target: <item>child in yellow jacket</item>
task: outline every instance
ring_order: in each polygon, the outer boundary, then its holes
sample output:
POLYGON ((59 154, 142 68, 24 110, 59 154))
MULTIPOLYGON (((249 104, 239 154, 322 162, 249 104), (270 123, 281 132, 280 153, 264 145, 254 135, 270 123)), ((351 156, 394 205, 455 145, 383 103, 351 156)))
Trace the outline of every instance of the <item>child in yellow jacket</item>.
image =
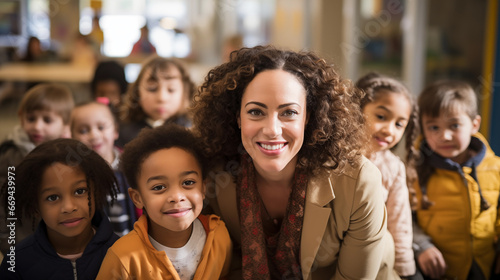
POLYGON ((121 238, 109 249, 96 279, 218 279, 228 274, 232 247, 229 235, 224 223, 215 215, 208 216, 200 215, 205 195, 205 186, 206 166, 195 137, 186 129, 173 125, 143 130, 138 137, 126 145, 121 160, 121 167, 130 185, 129 194, 137 208, 143 209, 143 214, 135 224, 133 231, 121 238))
POLYGON ((466 83, 458 81, 438 81, 428 86, 419 96, 420 120, 424 137, 420 145, 421 160, 417 167, 419 183, 415 185, 419 205, 416 211, 416 223, 414 230, 414 245, 418 264, 424 275, 432 279, 483 280, 490 279, 491 272, 499 271, 499 249, 497 239, 500 234, 500 217, 498 207, 498 198, 500 194, 500 158, 494 154, 485 138, 478 132, 481 119, 477 111, 476 96, 473 89, 466 83))

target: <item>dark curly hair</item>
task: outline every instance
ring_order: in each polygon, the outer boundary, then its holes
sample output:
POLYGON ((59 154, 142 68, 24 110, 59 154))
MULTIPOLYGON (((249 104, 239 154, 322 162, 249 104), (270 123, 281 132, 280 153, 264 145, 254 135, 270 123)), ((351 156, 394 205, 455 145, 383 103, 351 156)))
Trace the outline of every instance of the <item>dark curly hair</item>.
MULTIPOLYGON (((21 221, 22 217, 34 218, 38 210, 38 195, 44 173, 53 163, 59 163, 73 167, 78 167, 85 174, 87 186, 89 187, 88 197, 89 201, 89 214, 91 211, 90 197, 93 196, 97 210, 101 210, 107 203, 107 194, 112 197, 112 202, 116 200, 117 188, 117 182, 113 171, 107 162, 93 150, 89 148, 84 144, 74 139, 56 139, 44 143, 38 146, 26 156, 20 164, 15 169, 15 185, 16 217, 21 221)), ((5 182, 2 189, 2 199, 6 201, 9 188, 8 182, 5 182)), ((8 214, 8 202, 5 206, 8 214)))
POLYGON ((238 128, 237 117, 240 110, 242 97, 248 84, 252 81, 257 74, 267 70, 280 69, 294 75, 306 89, 306 111, 310 116, 304 132, 304 143, 298 154, 299 164, 307 172, 315 172, 322 168, 341 169, 347 164, 354 165, 358 156, 364 153, 363 144, 366 140, 363 115, 360 109, 360 99, 363 95, 352 85, 351 81, 342 79, 336 72, 331 65, 311 52, 296 52, 278 49, 272 46, 258 46, 253 48, 244 48, 231 53, 230 61, 210 70, 194 101, 194 129, 200 137, 205 149, 205 154, 214 161, 225 160, 239 160, 243 149, 241 134, 238 128))
POLYGON ((134 122, 146 119, 147 115, 143 110, 139 103, 139 86, 145 75, 149 71, 150 77, 146 78, 157 82, 160 78, 159 73, 167 70, 173 67, 177 69, 180 73, 183 86, 184 102, 184 111, 179 112, 179 115, 185 114, 192 101, 196 88, 189 75, 189 73, 179 60, 172 58, 166 58, 154 55, 144 63, 140 72, 135 82, 130 85, 124 99, 123 104, 120 109, 120 119, 126 122, 134 122))
POLYGON ((411 111, 409 120, 405 130, 405 145, 406 157, 405 161, 406 171, 406 181, 410 194, 410 201, 414 209, 417 203, 414 184, 417 179, 417 173, 415 167, 419 156, 419 152, 414 145, 417 138, 420 132, 419 119, 419 111, 417 103, 415 99, 406 87, 400 82, 395 79, 377 73, 371 72, 362 77, 356 82, 356 86, 365 92, 365 96, 361 100, 361 107, 362 109, 369 103, 376 101, 380 96, 382 94, 389 92, 400 94, 406 97, 409 102, 411 107, 411 111))
POLYGON ((151 154, 159 150, 172 148, 174 147, 182 149, 194 156, 200 166, 202 173, 203 180, 206 176, 207 162, 201 151, 201 146, 197 138, 187 128, 171 123, 152 129, 148 128, 143 129, 136 138, 126 144, 120 159, 120 168, 125 175, 130 187, 138 189, 138 176, 141 172, 142 164, 151 154))

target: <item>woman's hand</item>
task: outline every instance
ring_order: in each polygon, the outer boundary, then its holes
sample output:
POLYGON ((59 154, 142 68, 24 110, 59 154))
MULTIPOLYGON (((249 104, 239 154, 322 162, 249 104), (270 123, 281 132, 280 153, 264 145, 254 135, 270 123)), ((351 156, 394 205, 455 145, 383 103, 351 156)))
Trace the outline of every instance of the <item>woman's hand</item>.
POLYGON ((418 261, 420 268, 424 274, 434 279, 438 279, 444 275, 446 268, 446 264, 444 259, 440 251, 435 247, 430 247, 418 256, 418 261))

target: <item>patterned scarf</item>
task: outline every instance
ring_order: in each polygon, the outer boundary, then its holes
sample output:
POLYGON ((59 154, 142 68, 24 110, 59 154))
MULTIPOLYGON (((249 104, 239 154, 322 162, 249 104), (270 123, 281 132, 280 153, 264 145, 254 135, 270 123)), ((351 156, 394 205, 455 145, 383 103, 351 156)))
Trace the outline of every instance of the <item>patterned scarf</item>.
POLYGON ((297 169, 295 173, 294 183, 288 204, 286 214, 281 225, 280 231, 275 238, 276 242, 276 249, 274 255, 270 255, 268 248, 274 245, 269 243, 273 238, 265 235, 262 222, 262 209, 265 209, 258 193, 255 181, 255 171, 253 163, 248 155, 244 155, 241 160, 242 166, 241 187, 237 189, 240 213, 242 248, 243 279, 254 280, 266 279, 271 279, 271 275, 270 266, 274 266, 282 276, 288 279, 302 279, 300 264, 300 256, 299 252, 300 248, 301 232, 303 222, 305 199, 305 192, 307 184, 307 176, 297 169))

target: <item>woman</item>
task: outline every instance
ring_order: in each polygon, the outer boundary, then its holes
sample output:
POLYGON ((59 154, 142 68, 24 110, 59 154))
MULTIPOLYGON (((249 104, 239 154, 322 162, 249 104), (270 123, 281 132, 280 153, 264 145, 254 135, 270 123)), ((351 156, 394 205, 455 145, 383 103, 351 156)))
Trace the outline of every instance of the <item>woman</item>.
MULTIPOLYGON (((383 241, 386 234, 386 215, 381 190, 380 172, 362 154, 365 141, 363 116, 359 106, 360 93, 355 90, 349 81, 343 81, 325 61, 310 53, 299 53, 258 46, 250 49, 242 49, 232 55, 230 61, 211 70, 195 99, 194 118, 195 128, 205 145, 207 155, 222 168, 209 174, 213 181, 207 193, 211 208, 224 220, 234 241, 241 245, 243 279, 273 279, 285 277, 289 279, 374 279, 379 271, 384 252, 383 241)), ((384 264, 382 279, 392 279, 393 254, 391 260, 384 264)))

